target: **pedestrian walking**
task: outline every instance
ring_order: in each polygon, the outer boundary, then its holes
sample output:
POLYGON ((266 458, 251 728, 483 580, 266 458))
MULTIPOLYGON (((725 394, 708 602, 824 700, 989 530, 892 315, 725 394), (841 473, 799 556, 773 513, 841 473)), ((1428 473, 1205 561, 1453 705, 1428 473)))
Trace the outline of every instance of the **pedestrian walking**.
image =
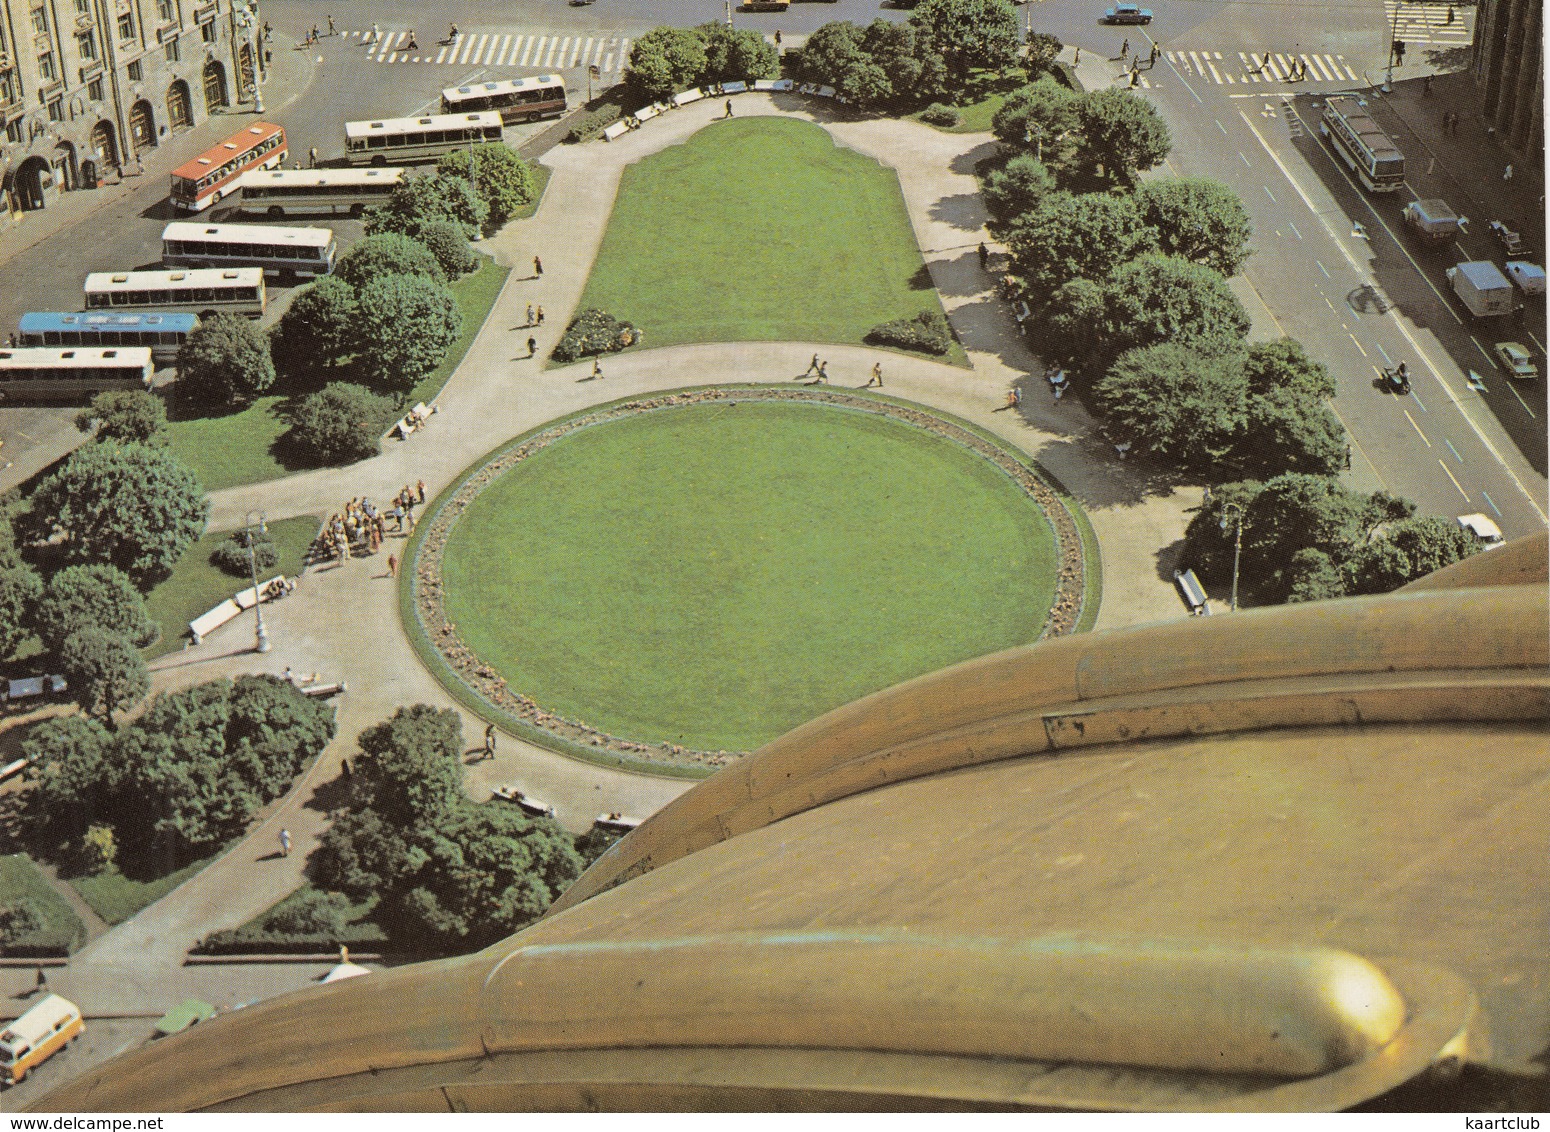
POLYGON ((371 40, 373 43, 380 44, 381 39, 380 34, 379 25, 374 22, 371 28, 371 40))
POLYGON ((1130 73, 1130 81, 1129 85, 1132 89, 1138 87, 1140 78, 1139 71, 1133 69, 1130 73))
POLYGON ((591 376, 595 379, 602 379, 604 376, 600 366, 600 362, 596 357, 594 360, 591 376))
POLYGON ((541 278, 543 274, 543 267, 542 262, 539 256, 535 255, 533 258, 534 274, 534 278, 541 278))
POLYGON ((1009 409, 1015 409, 1020 405, 1022 397, 1020 388, 1014 386, 1007 394, 1006 401, 1004 408, 1009 409))
POLYGON ((1130 47, 1128 37, 1123 42, 1121 54, 1121 58, 1128 56, 1130 47))
POLYGON ((1149 66, 1155 66, 1158 54, 1158 46, 1154 43, 1151 48, 1149 56, 1149 66))
POLYGON ((494 757, 496 750, 496 732, 493 723, 488 723, 485 729, 484 736, 484 758, 489 759, 494 757))
POLYGON ((313 25, 310 34, 310 43, 315 44, 319 42, 319 29, 317 25, 313 25))
POLYGON ((41 963, 36 970, 36 986, 35 993, 48 993, 49 989, 46 972, 41 963))
POLYGON ((1450 5, 1448 8, 1445 21, 1447 25, 1451 25, 1455 22, 1456 14, 1454 6, 1450 5))
POLYGON ((540 303, 536 309, 536 325, 541 326, 544 324, 545 316, 543 308, 540 303))
POLYGON ((878 387, 882 387, 883 383, 881 367, 880 361, 873 365, 871 375, 865 387, 871 387, 875 384, 878 387))
POLYGON ((351 779, 352 775, 351 765, 348 758, 341 758, 341 777, 347 781, 351 779))
POLYGON ((423 479, 417 480, 416 487, 417 502, 423 505, 426 499, 426 486, 423 479))
POLYGON ((309 151, 309 163, 311 168, 316 168, 318 164, 319 155, 317 147, 311 147, 309 151))
POLYGON ((778 49, 782 43, 782 32, 777 28, 774 33, 774 44, 778 49))
POLYGON ((536 355, 537 342, 535 337, 530 336, 527 340, 528 352, 529 350, 528 357, 530 358, 536 355))
POLYGON ((533 326, 535 317, 534 306, 532 303, 528 303, 526 309, 526 326, 533 326))
POLYGON ((390 577, 396 578, 397 566, 398 565, 396 556, 392 555, 389 555, 388 562, 388 568, 390 577))
POLYGON ((281 847, 281 857, 288 857, 291 849, 291 835, 289 829, 283 828, 279 834, 279 840, 281 847))
POLYGON ((327 18, 328 36, 334 36, 338 34, 332 16, 328 14, 327 18))
POLYGON ((817 371, 819 364, 819 355, 815 352, 807 368, 801 376, 805 377, 817 371))
POLYGON ((408 31, 408 38, 403 50, 418 50, 417 41, 413 27, 408 31))
POLYGON ((731 99, 727 99, 725 103, 725 117, 729 118, 733 116, 733 108, 731 99))
POLYGON ((1509 163, 1505 168, 1503 175, 1503 181, 1511 181, 1513 176, 1513 165, 1509 163))
POLYGON ((1423 85, 1422 94, 1429 97, 1432 93, 1433 75, 1426 75, 1423 81, 1423 85))
POLYGON ((1080 61, 1081 47, 1076 47, 1073 65, 1079 65, 1080 61))
POLYGON ((980 269, 984 271, 988 270, 989 259, 990 255, 987 245, 982 240, 978 245, 977 252, 980 269))
POLYGON ((827 359, 820 362, 817 373, 818 380, 824 383, 828 383, 827 364, 827 359))

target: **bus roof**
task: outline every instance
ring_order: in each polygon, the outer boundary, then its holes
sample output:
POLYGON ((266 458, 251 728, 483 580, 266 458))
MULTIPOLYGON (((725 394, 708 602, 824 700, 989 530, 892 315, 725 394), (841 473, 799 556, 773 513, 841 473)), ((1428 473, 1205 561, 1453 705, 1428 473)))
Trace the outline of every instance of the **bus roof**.
POLYGON ((55 365, 67 368, 94 366, 109 362, 126 365, 147 366, 151 364, 151 351, 148 346, 130 347, 28 347, 0 349, 0 368, 27 365, 55 365))
POLYGON ((500 114, 494 111, 346 122, 345 131, 347 139, 413 131, 442 130, 472 125, 501 127, 503 123, 500 114))
POLYGON ((170 332, 191 332, 199 322, 197 314, 181 312, 129 312, 119 313, 97 312, 26 312, 19 319, 19 331, 26 333, 71 330, 156 330, 170 332))
POLYGON ((0 1035, 0 1044, 12 1048, 24 1043, 31 1045, 52 1033, 57 1022, 62 1018, 80 1015, 79 1008, 72 1002, 59 995, 50 993, 15 1020, 6 1025, 0 1035))
POLYGON ((168 223, 162 234, 162 240, 212 240, 230 243, 265 244, 273 245, 278 244, 315 247, 325 247, 335 238, 332 229, 317 227, 294 227, 248 224, 208 224, 184 221, 168 223))
POLYGON ((1363 144, 1379 159, 1389 159, 1402 157, 1401 153, 1386 133, 1367 110, 1362 99, 1354 95, 1337 95, 1326 98, 1326 109, 1341 118, 1353 134, 1359 137, 1363 144))
POLYGON ((404 167, 374 167, 366 168, 311 169, 303 170, 253 170, 242 175, 238 183, 241 188, 273 185, 286 186, 308 186, 368 184, 380 181, 395 182, 401 180, 405 171, 404 167))
POLYGON ((244 128, 225 140, 175 169, 172 173, 173 177, 196 181, 211 171, 235 157, 250 150, 270 138, 283 133, 282 126, 265 122, 258 122, 244 128))
POLYGON ((548 88, 558 86, 563 88, 564 82, 562 77, 555 75, 542 75, 522 78, 482 82, 454 88, 445 88, 442 92, 443 99, 449 103, 455 102, 462 98, 477 96, 482 97, 497 94, 524 90, 548 88))
POLYGON ((223 285, 262 286, 264 270, 260 267, 185 269, 118 272, 97 272, 88 274, 85 283, 86 291, 101 290, 107 291, 152 289, 177 284, 195 287, 211 287, 223 285))

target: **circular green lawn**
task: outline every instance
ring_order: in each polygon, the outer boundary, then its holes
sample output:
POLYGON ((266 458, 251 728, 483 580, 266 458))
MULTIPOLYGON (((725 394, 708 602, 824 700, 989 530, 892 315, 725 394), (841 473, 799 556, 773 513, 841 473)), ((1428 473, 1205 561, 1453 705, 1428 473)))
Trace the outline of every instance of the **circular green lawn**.
POLYGON ((454 525, 442 559, 446 613, 473 652, 543 708, 627 739, 713 750, 748 750, 835 706, 945 665, 1036 638, 1054 593, 1055 542, 1049 524, 1030 498, 988 460, 925 430, 879 415, 818 405, 720 402, 641 413, 578 430, 536 452, 480 493, 454 525))

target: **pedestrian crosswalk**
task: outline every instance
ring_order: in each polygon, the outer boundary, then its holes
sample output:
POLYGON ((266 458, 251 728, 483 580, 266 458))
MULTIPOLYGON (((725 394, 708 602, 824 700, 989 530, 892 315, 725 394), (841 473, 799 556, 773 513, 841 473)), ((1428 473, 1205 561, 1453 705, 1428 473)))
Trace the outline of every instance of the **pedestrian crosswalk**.
POLYGON ((1394 37, 1407 43, 1458 46, 1469 45, 1473 40, 1474 8, 1444 3, 1426 3, 1415 0, 1385 0, 1384 6, 1386 23, 1393 31, 1394 37))
POLYGON ((462 32, 453 42, 419 44, 414 29, 392 27, 374 32, 370 29, 344 32, 345 39, 355 39, 366 47, 366 60, 379 64, 406 63, 525 68, 555 70, 595 66, 601 75, 621 71, 626 66, 632 39, 605 33, 582 35, 548 31, 525 31, 462 32))
MULTIPOLYGON (((1283 83, 1303 80, 1344 84, 1362 81, 1360 74, 1347 63, 1343 54, 1286 52, 1253 53, 1239 52, 1234 54, 1207 50, 1168 50, 1163 54, 1181 73, 1221 85, 1283 83)), ((1148 85, 1143 74, 1141 86, 1148 85)))

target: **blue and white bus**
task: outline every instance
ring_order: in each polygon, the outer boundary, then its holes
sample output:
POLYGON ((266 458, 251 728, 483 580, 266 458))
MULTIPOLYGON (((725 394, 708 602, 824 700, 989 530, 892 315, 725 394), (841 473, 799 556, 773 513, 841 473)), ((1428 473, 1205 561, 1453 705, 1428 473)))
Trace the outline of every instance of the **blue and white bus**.
POLYGON ((163 364, 171 362, 199 321, 194 313, 164 312, 107 313, 87 311, 75 313, 53 312, 29 312, 20 317, 18 343, 22 347, 74 348, 79 347, 147 347, 155 360, 163 364))

